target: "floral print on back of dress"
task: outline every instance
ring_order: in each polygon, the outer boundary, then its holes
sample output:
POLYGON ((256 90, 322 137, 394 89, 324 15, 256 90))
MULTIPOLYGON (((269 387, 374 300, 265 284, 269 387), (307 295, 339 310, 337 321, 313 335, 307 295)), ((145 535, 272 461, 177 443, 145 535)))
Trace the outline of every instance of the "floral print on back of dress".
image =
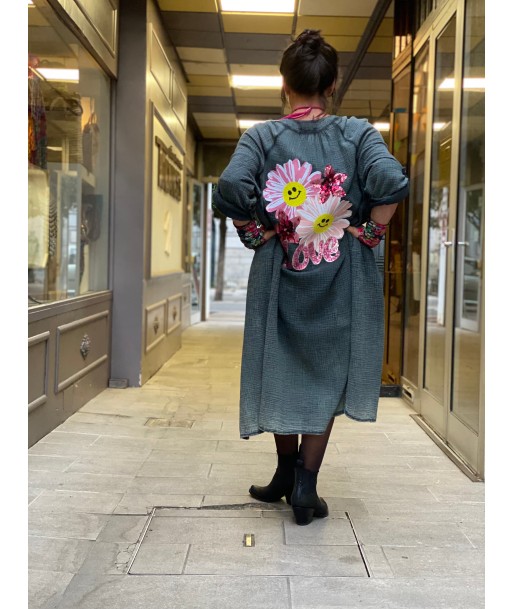
POLYGON ((333 262, 339 258, 339 241, 344 235, 344 229, 350 225, 348 219, 351 215, 351 203, 343 198, 346 194, 342 186, 347 177, 345 173, 336 173, 330 164, 326 166, 323 175, 318 171, 312 172, 312 165, 306 162, 301 163, 299 159, 288 160, 284 165, 278 165, 268 173, 263 197, 268 203, 265 210, 275 214, 277 222, 276 231, 286 255, 290 244, 298 244, 291 261, 287 260, 285 267, 300 271, 305 269, 311 261, 316 266, 323 260, 333 262))

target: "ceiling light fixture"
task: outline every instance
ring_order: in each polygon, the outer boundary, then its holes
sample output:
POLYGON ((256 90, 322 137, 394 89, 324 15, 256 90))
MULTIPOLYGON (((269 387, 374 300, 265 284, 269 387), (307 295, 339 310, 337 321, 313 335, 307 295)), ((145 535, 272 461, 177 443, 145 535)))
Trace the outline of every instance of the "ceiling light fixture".
POLYGON ((79 83, 79 69, 52 68, 37 68, 37 72, 48 81, 66 82, 70 82, 79 83))
MULTIPOLYGON (((468 90, 485 91, 485 78, 463 78, 463 88, 468 90)), ((455 78, 445 78, 437 89, 442 90, 454 90, 455 86, 455 78)))
POLYGON ((259 123, 266 122, 263 120, 241 119, 238 119, 238 126, 242 129, 247 129, 259 123))
POLYGON ((440 131, 444 129, 448 124, 449 123, 441 122, 434 122, 433 125, 433 130, 436 131, 440 131))
POLYGON ((379 131, 389 131, 390 129, 390 123, 386 122, 376 122, 372 125, 379 131))
POLYGON ((262 13, 294 13, 294 0, 221 0, 221 12, 239 12, 262 13))
POLYGON ((264 76, 242 75, 232 75, 231 80, 232 86, 236 88, 264 88, 281 89, 283 82, 281 76, 264 76))

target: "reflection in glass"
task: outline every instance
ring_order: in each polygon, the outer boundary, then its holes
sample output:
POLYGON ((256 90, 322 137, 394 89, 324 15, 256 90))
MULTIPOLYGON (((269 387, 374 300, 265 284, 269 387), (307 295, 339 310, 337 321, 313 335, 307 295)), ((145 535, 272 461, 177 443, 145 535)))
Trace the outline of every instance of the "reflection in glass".
MULTIPOLYGON (((460 145, 456 274, 454 337, 454 358, 452 404, 452 411, 475 431, 479 432, 479 407, 481 332, 480 318, 481 300, 484 195, 485 137, 485 90, 464 88, 462 94, 462 116, 460 145)), ((468 0, 466 7, 464 50, 464 79, 474 78, 485 79, 485 37, 484 0, 468 0)))
POLYGON ((452 139, 452 118, 454 98, 454 90, 440 86, 448 78, 454 78, 455 42, 455 27, 456 17, 454 16, 437 39, 435 69, 435 90, 432 141, 431 185, 429 207, 428 266, 425 341, 425 363, 424 386, 442 404, 444 399, 445 348, 446 340, 445 307, 447 256, 448 229, 452 139))
POLYGON ((192 295, 191 310, 192 314, 201 312, 201 264, 202 242, 202 187, 200 183, 194 182, 192 186, 192 227, 191 250, 192 265, 191 269, 192 277, 192 295))
POLYGON ((428 81, 428 61, 429 49, 427 43, 415 58, 414 84, 412 106, 412 125, 410 167, 410 191, 408 209, 405 297, 404 302, 405 309, 404 314, 403 374, 406 379, 418 387, 419 341, 421 252, 422 246, 422 217, 425 163, 426 129, 428 81))
POLYGON ((93 59, 44 1, 28 7, 28 260, 28 283, 29 305, 56 301, 108 288, 108 279, 110 95, 110 81, 93 59))
MULTIPOLYGON (((403 267, 404 251, 404 229, 406 214, 405 204, 401 202, 389 225, 386 238, 388 242, 388 267, 386 271, 387 325, 387 339, 385 361, 385 376, 384 381, 399 384, 401 372, 403 304, 403 287, 404 271, 403 267)), ((409 66, 394 82, 393 89, 393 119, 391 136, 392 142, 392 152, 402 165, 406 167, 408 160, 408 142, 410 86, 411 70, 409 66)))

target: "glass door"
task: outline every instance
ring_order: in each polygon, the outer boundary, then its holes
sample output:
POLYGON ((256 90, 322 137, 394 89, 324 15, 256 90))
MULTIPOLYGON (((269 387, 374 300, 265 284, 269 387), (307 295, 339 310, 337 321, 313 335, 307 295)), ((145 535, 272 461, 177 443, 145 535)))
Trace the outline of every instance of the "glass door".
POLYGON ((451 200, 451 178, 454 168, 452 164, 454 113, 456 34, 456 13, 438 35, 435 42, 433 118, 431 132, 431 168, 427 220, 427 243, 425 291, 425 311, 422 413, 438 433, 446 435, 446 403, 445 390, 448 380, 447 370, 450 365, 450 353, 447 348, 447 291, 453 253, 450 249, 455 241, 449 226, 449 219, 451 200), (452 88, 446 85, 452 80, 452 88))
POLYGON ((458 3, 458 8, 433 34, 433 104, 431 130, 430 182, 426 191, 425 229, 426 255, 423 277, 423 332, 421 336, 423 356, 422 368, 421 414, 429 424, 474 471, 482 473, 482 441, 478 438, 482 413, 482 285, 484 218, 484 0, 468 0, 458 3))
POLYGON ((463 84, 461 92, 461 116, 459 140, 459 166, 457 188, 457 212, 456 216, 454 312, 452 326, 453 361, 447 436, 449 443, 457 449, 477 472, 483 474, 483 444, 481 423, 484 412, 482 400, 484 380, 482 353, 484 349, 483 332, 483 320, 484 220, 485 116, 485 37, 484 0, 467 0, 463 41, 463 84))

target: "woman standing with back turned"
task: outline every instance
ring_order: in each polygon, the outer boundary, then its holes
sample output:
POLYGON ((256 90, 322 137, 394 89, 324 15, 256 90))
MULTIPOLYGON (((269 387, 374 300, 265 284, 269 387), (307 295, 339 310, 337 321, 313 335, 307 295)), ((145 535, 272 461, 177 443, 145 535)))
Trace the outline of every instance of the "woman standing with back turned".
POLYGON ((241 377, 240 436, 245 439, 263 432, 273 432, 278 456, 277 470, 268 486, 251 486, 249 494, 260 501, 273 502, 284 497, 291 504, 297 524, 304 525, 328 515, 328 504, 316 494, 317 477, 336 415, 344 414, 357 421, 375 421, 380 389, 384 328, 382 283, 371 248, 379 243, 398 204, 408 193, 408 181, 398 161, 389 152, 380 134, 367 120, 330 115, 326 113, 327 99, 334 94, 337 76, 337 52, 316 31, 306 30, 284 51, 280 67, 284 82, 283 91, 293 111, 285 119, 258 124, 244 132, 215 192, 214 205, 233 220, 243 243, 255 251, 249 277, 241 377), (298 451, 298 434, 303 436, 298 451))

